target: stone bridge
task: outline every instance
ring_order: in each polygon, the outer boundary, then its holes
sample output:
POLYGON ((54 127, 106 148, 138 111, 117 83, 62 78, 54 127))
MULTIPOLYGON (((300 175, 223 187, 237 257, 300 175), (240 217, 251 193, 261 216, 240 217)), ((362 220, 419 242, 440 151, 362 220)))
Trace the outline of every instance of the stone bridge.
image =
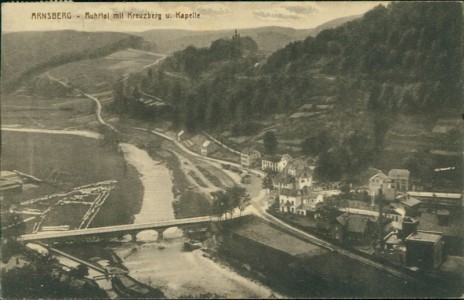
MULTIPOLYGON (((136 242, 136 237, 139 232, 150 230, 155 230, 158 234, 158 239, 162 239, 164 231, 172 227, 182 227, 192 225, 206 225, 212 222, 218 222, 222 220, 219 217, 205 216, 204 217, 188 218, 137 224, 121 225, 101 227, 55 232, 39 232, 35 234, 25 234, 18 239, 25 242, 30 241, 40 241, 63 240, 75 240, 81 237, 121 237, 128 234, 132 235, 132 240, 136 242)), ((232 217, 234 219, 247 216, 249 214, 244 214, 244 215, 232 217)))

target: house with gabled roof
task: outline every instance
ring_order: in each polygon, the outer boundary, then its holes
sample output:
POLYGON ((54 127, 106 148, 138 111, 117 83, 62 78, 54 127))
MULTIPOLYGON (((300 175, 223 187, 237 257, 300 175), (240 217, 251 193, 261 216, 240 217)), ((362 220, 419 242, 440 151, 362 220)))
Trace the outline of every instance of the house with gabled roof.
POLYGON ((257 164, 261 158, 261 153, 257 150, 253 148, 249 147, 246 147, 241 153, 241 165, 248 167, 253 166, 257 164))
POLYGON ((211 147, 211 142, 210 140, 206 140, 202 143, 201 150, 201 154, 205 156, 207 156, 209 152, 209 148, 211 147))
POLYGON ((284 154, 281 158, 279 162, 278 163, 278 171, 280 172, 284 172, 284 170, 289 162, 290 162, 294 159, 288 154, 284 154))
POLYGON ((379 194, 379 189, 382 189, 386 187, 390 181, 389 177, 381 171, 378 172, 369 179, 369 195, 374 198, 375 197, 379 194))
POLYGON ((264 156, 262 159, 261 163, 261 167, 263 171, 273 171, 277 172, 278 170, 278 164, 280 160, 280 157, 276 156, 264 156))
POLYGON ((297 209, 301 204, 301 192, 295 189, 293 189, 283 188, 280 193, 279 198, 279 209, 281 212, 285 212, 296 213, 297 209))
POLYGON ((392 169, 388 172, 388 176, 390 179, 390 183, 392 188, 398 191, 408 191, 409 189, 409 179, 410 173, 408 170, 404 169, 392 169))
POLYGON ((295 187, 295 179, 293 176, 283 173, 277 173, 272 179, 272 181, 274 189, 280 191, 285 188, 290 189, 294 189, 295 187))
POLYGON ((313 171, 306 161, 300 158, 296 158, 298 159, 294 159, 287 163, 287 165, 284 170, 284 172, 295 177, 295 183, 297 189, 301 189, 306 186, 311 187, 313 183, 313 171))

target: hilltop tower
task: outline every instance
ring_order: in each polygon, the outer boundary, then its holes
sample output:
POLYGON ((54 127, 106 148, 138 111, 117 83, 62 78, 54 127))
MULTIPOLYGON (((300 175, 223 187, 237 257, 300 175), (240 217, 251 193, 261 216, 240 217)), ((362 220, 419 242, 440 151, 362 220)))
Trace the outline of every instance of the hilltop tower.
POLYGON ((240 35, 237 31, 237 29, 235 29, 235 32, 232 38, 234 40, 239 40, 240 39, 240 35))

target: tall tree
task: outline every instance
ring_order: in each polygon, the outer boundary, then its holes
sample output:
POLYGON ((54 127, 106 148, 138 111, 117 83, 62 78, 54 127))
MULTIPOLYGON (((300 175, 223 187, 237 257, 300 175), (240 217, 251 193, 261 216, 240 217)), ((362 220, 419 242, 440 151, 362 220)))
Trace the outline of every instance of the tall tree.
POLYGON ((274 132, 273 131, 269 131, 265 133, 263 141, 266 153, 273 155, 277 152, 278 146, 278 141, 274 132))

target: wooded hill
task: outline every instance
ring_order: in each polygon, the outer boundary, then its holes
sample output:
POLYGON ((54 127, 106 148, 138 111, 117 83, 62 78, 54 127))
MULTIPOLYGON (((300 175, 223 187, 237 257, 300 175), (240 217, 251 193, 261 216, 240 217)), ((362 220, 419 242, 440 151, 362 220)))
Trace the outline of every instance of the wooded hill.
MULTIPOLYGON (((215 42, 208 48, 189 47, 166 60, 163 70, 156 76, 151 75, 143 80, 143 89, 170 101, 178 106, 181 122, 184 126, 192 115, 200 122, 187 129, 224 127, 229 122, 240 122, 254 120, 276 112, 291 112, 304 104, 327 99, 341 107, 354 107, 383 114, 400 113, 437 116, 460 107, 461 95, 462 46, 461 3, 415 2, 411 3, 392 3, 387 7, 379 6, 366 13, 362 18, 333 29, 324 30, 315 37, 309 37, 304 40, 288 44, 285 48, 274 53, 265 61, 254 52, 246 51, 240 57, 227 54, 235 46, 230 41, 222 39, 215 42), (191 81, 173 80, 161 73, 166 70, 191 78, 191 81)), ((255 44, 250 37, 241 38, 242 50, 250 44, 255 44)))
MULTIPOLYGON (((220 132, 227 130, 238 135, 254 135, 276 113, 292 114, 306 104, 333 105, 334 109, 329 113, 291 126, 285 135, 306 127, 305 136, 298 136, 308 140, 302 145, 304 154, 315 155, 323 153, 318 162, 326 164, 320 169, 319 178, 338 180, 342 174, 353 175, 368 166, 381 152, 385 135, 399 116, 409 116, 432 125, 440 116, 458 116, 461 107, 462 63, 462 6, 456 2, 394 2, 385 7, 380 5, 360 18, 333 29, 322 30, 316 37, 308 37, 302 41, 293 42, 265 59, 258 51, 241 49, 240 56, 229 55, 237 45, 232 38, 217 41, 207 48, 190 47, 169 57, 157 72, 150 71, 146 76, 131 78, 124 87, 118 87, 116 106, 127 113, 127 105, 139 89, 168 101, 176 108, 169 117, 175 128, 184 128, 192 132, 203 129, 220 132), (312 147, 320 139, 328 141, 322 146, 312 147)), ((164 118, 169 115, 152 113, 144 116, 150 118, 164 118)), ((254 44, 242 34, 241 40, 254 44)))

